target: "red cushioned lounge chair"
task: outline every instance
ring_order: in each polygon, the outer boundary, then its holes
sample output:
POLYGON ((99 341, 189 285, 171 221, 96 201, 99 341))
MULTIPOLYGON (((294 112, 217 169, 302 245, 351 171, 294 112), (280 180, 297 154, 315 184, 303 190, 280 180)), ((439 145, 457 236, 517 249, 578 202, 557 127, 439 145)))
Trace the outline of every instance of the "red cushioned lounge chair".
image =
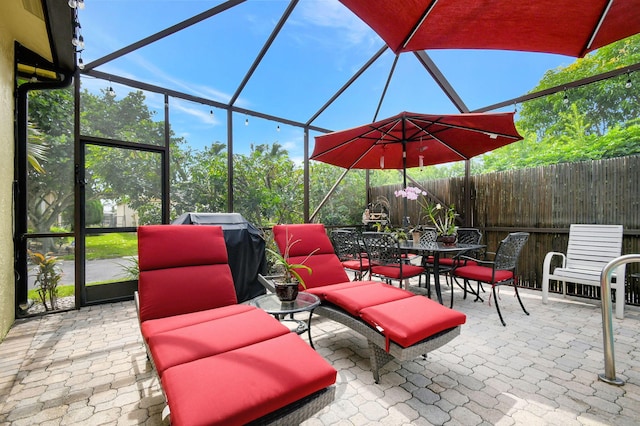
POLYGON ((166 397, 172 425, 217 424, 227 425, 276 422, 297 424, 332 401, 335 393, 336 370, 298 336, 266 312, 252 306, 238 304, 221 226, 155 225, 139 227, 138 232, 139 258, 139 287, 136 298, 142 336, 166 397), (304 366, 304 374, 298 374, 300 366, 304 366))
MULTIPOLYGON (((350 281, 340 261, 322 224, 274 225, 273 232, 275 241, 281 251, 286 247, 288 239, 298 241, 289 252, 290 262, 298 263, 306 259, 305 264, 311 268, 311 274, 304 270, 299 270, 307 287, 306 291, 317 295, 323 302, 313 312, 347 326, 368 339, 372 372, 375 382, 379 383, 379 368, 393 359, 402 361, 414 359, 444 345, 460 334, 460 326, 467 320, 464 314, 444 306, 421 295, 377 281, 350 281), (311 252, 315 253, 307 259, 311 252)), ((273 283, 268 277, 258 276, 261 282, 269 290, 274 291, 273 283)))

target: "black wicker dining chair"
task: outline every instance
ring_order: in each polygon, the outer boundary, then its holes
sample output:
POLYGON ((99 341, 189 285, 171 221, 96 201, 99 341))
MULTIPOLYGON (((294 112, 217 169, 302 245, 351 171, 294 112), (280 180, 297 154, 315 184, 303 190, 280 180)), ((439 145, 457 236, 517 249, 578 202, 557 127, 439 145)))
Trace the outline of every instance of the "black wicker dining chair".
MULTIPOLYGON (((452 257, 440 257, 439 262, 440 271, 445 274, 446 284, 453 288, 449 273, 453 267, 459 265, 461 261, 464 264, 475 264, 471 258, 478 258, 478 250, 470 251, 461 252, 452 257)), ((482 238, 482 234, 478 228, 457 228, 457 244, 480 244, 482 238)), ((433 267, 433 257, 430 256, 424 259, 423 265, 431 270, 433 267)), ((435 235, 427 235, 424 242, 435 242, 437 239, 435 228, 432 228, 435 235)), ((464 297, 466 299, 468 283, 465 280, 464 297)), ((423 242, 421 238, 421 243, 423 242)))
POLYGON ((339 228, 331 231, 330 236, 331 241, 334 247, 335 252, 344 268, 349 271, 354 273, 354 280, 362 280, 369 270, 369 261, 365 250, 362 243, 360 233, 354 229, 339 228))
POLYGON ((530 315, 525 308, 518 292, 516 269, 522 249, 529 237, 529 233, 521 232, 510 233, 505 239, 501 241, 496 252, 493 261, 479 260, 475 260, 476 264, 471 264, 455 266, 451 272, 454 278, 459 278, 471 281, 476 281, 478 285, 476 292, 479 293, 481 284, 484 283, 492 285, 492 292, 497 311, 503 326, 506 326, 499 307, 496 287, 503 285, 513 285, 519 303, 526 315, 530 315))
MULTIPOLYGON (((460 252, 456 256, 449 258, 444 258, 440 259, 440 264, 449 268, 449 272, 455 267, 460 266, 473 265, 477 265, 477 259, 482 259, 484 255, 484 250, 469 250, 471 251, 460 252)), ((480 244, 482 240, 482 232, 477 228, 457 228, 457 244, 480 244)), ((466 299, 468 292, 476 293, 476 300, 482 300, 479 294, 473 291, 469 291, 471 288, 468 280, 464 280, 464 286, 460 286, 464 290, 463 299, 466 299)), ((450 274, 447 274, 447 279, 449 284, 450 274)), ((484 293, 484 289, 480 283, 480 288, 484 293)))
POLYGON ((390 284, 394 281, 398 281, 401 289, 404 281, 417 276, 427 275, 427 270, 421 266, 405 263, 402 254, 398 240, 391 233, 379 232, 363 232, 362 237, 370 264, 370 277, 377 277, 390 284))
MULTIPOLYGON (((421 235, 419 241, 421 246, 427 246, 430 244, 435 244, 437 240, 437 232, 435 228, 429 228, 423 227, 421 230, 421 235)), ((426 258, 423 256, 421 264, 427 270, 426 279, 426 287, 428 287, 430 292, 430 269, 428 257, 426 258)), ((419 277, 419 286, 421 286, 421 277, 419 277)))

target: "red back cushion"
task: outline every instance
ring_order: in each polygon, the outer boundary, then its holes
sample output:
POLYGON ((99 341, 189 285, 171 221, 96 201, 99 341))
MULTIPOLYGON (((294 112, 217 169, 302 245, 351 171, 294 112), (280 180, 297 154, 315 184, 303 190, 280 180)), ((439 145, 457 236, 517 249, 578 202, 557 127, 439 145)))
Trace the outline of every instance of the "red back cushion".
POLYGON ((287 243, 291 243, 289 263, 303 263, 311 268, 312 272, 310 275, 305 269, 296 269, 304 281, 307 288, 311 288, 350 281, 348 276, 334 251, 333 246, 322 224, 288 224, 273 226, 274 239, 281 253, 285 251, 287 243), (314 254, 307 258, 310 253, 314 254))
POLYGON ((335 254, 333 246, 322 224, 288 224, 284 225, 275 225, 273 228, 274 239, 281 253, 283 253, 288 241, 293 243, 288 254, 293 257, 301 256, 305 256, 317 250, 315 254, 335 254))
POLYGON ((340 283, 349 282, 350 280, 336 254, 315 254, 305 261, 306 256, 296 257, 291 257, 289 262, 298 263, 302 262, 311 268, 311 275, 304 269, 296 269, 302 278, 307 288, 313 288, 340 283))
POLYGON ((211 226, 203 227, 183 225, 150 225, 138 227, 139 266, 141 271, 165 268, 228 263, 227 253, 222 228, 218 226, 211 226))
POLYGON ((138 232, 138 248, 140 272, 138 288, 140 304, 140 319, 143 321, 210 309, 237 303, 234 283, 227 260, 226 246, 221 226, 162 225, 140 226, 138 232))

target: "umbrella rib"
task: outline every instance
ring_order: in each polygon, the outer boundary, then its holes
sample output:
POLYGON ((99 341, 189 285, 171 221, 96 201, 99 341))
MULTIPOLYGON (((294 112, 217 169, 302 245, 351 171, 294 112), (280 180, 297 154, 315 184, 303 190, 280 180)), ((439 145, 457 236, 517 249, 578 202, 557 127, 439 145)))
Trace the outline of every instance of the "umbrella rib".
POLYGON ((602 25, 612 5, 613 0, 609 0, 606 5, 604 10, 600 17, 600 18, 586 46, 581 53, 581 56, 590 49, 596 37, 599 32, 602 25))
POLYGON ((431 3, 423 13, 421 17, 412 29, 402 44, 400 50, 404 50, 411 40, 422 25, 439 0, 433 0, 431 3))
MULTIPOLYGON (((332 147, 316 155, 312 159, 319 157, 332 152, 344 146, 349 144, 358 139, 366 139, 368 138, 372 140, 381 140, 389 133, 381 129, 384 126, 371 126, 369 130, 363 133, 343 142, 332 147), (368 137, 369 134, 376 131, 383 132, 383 137, 381 138, 368 137)), ((384 125, 389 124, 385 122, 384 125)))
MULTIPOLYGON (((345 146, 358 139, 369 139, 373 140, 384 141, 385 136, 389 136, 394 137, 388 133, 394 129, 397 124, 397 122, 390 128, 386 131, 383 127, 397 120, 385 120, 375 127, 372 122, 369 126, 369 130, 359 135, 355 136, 350 139, 317 154, 312 159, 316 158, 334 151, 345 146), (367 136, 374 132, 378 132, 382 133, 382 137, 376 138, 367 136)), ((394 140, 389 142, 395 142, 400 141, 400 139, 394 138, 394 140)))
MULTIPOLYGON (((484 130, 477 128, 470 127, 452 124, 444 122, 433 120, 426 120, 420 119, 427 123, 432 124, 437 124, 448 128, 452 128, 474 132, 479 133, 484 133, 490 135, 495 135, 500 136, 511 139, 518 140, 522 137, 509 134, 502 133, 488 130, 484 130)), ((432 135, 439 132, 432 132, 426 129, 428 128, 422 126, 418 124, 418 120, 413 119, 409 118, 409 122, 410 121, 419 128, 423 130, 432 135)))
POLYGON ((443 141, 432 133, 428 132, 425 128, 425 132, 429 135, 435 140, 444 146, 458 155, 465 160, 469 160, 467 159, 471 158, 463 154, 459 151, 443 141))

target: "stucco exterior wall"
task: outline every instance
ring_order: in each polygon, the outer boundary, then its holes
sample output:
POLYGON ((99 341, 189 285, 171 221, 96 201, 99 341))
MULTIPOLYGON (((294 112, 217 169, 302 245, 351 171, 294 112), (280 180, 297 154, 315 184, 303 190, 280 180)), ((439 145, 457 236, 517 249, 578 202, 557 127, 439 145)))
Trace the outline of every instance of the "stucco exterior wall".
POLYGON ((13 92, 14 70, 14 58, 13 37, 6 33, 6 28, 0 24, 0 152, 3 152, 0 156, 0 340, 2 340, 14 322, 15 314, 14 302, 15 298, 12 229, 12 216, 13 212, 12 187, 14 168, 14 134, 13 121, 14 109, 13 92))

